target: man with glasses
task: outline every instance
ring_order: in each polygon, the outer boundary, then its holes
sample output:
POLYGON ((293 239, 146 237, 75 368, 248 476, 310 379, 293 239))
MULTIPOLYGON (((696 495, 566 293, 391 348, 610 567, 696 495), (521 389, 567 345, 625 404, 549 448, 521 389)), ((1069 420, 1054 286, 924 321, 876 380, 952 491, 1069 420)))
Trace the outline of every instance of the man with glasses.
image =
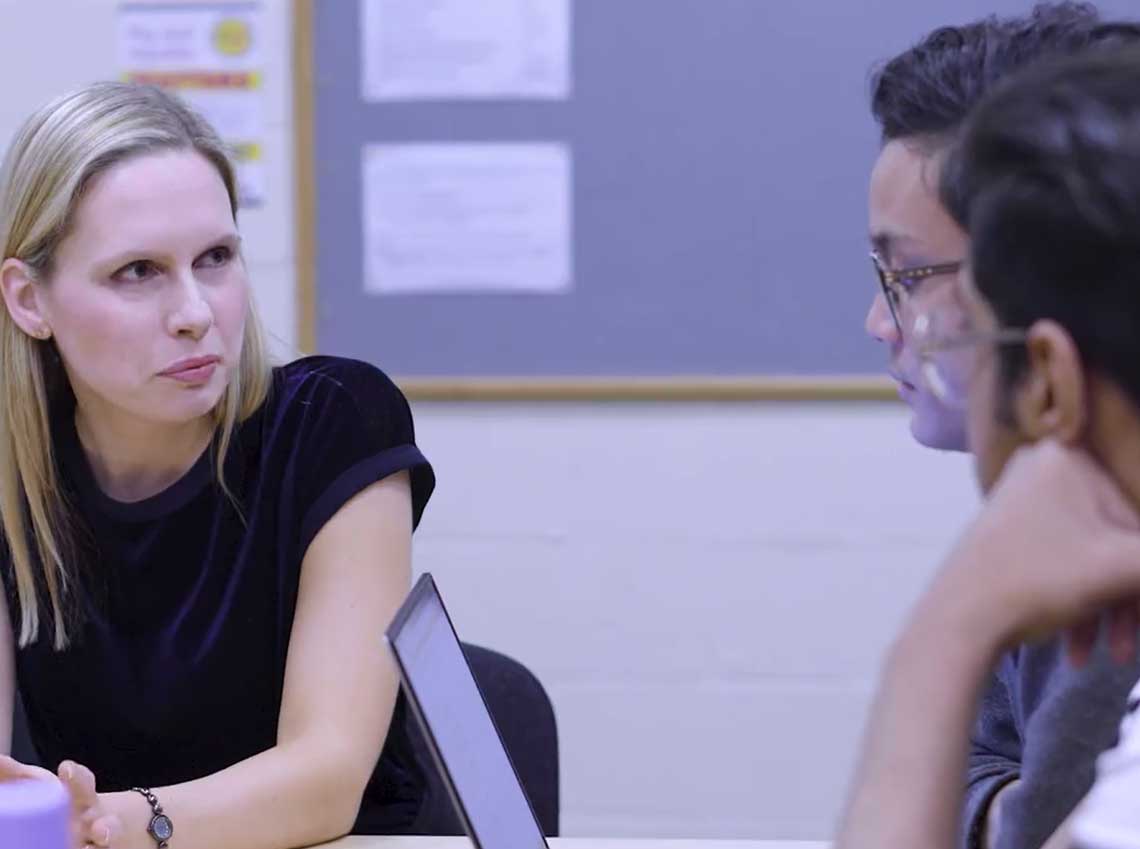
MULTIPOLYGON (((837 849, 950 849, 957 830, 969 730, 987 671, 1010 648, 1067 628, 1067 655, 1058 674, 1089 666, 1099 637, 1105 662, 1135 668, 1140 603, 1140 47, 1122 51, 1100 50, 1026 69, 979 105, 945 161, 939 187, 945 206, 970 238, 969 260, 936 311, 911 305, 908 345, 913 348, 917 380, 949 408, 961 409, 986 505, 941 567, 889 653, 837 849), (957 309, 949 319, 943 307, 951 300, 957 309)), ((1057 842, 1087 849, 1140 848, 1140 690, 1137 686, 1118 746, 1100 758, 1096 783, 1057 842)))
MULTIPOLYGON (((940 28, 878 70, 872 82, 872 111, 881 129, 883 145, 871 177, 869 212, 873 268, 879 284, 865 324, 869 333, 889 347, 889 370, 912 413, 911 432, 918 442, 937 449, 967 450, 966 425, 959 394, 963 378, 953 366, 962 359, 946 351, 939 356, 946 367, 935 371, 924 365, 914 339, 955 328, 965 318, 955 284, 968 250, 967 234, 940 202, 938 188, 946 152, 973 108, 996 83, 1019 69, 1044 59, 1127 42, 1140 42, 1140 29, 1130 24, 1104 22, 1089 4, 1063 2, 1039 5, 1024 18, 989 18, 961 27, 940 28)), ((1118 669, 1099 656, 1080 674, 1066 668, 1058 642, 1035 647, 1014 647, 1002 660, 982 696, 967 769, 968 788, 961 820, 964 846, 1038 849, 1058 826, 1091 784, 1095 756, 1112 743, 1115 727, 1131 683, 1140 673, 1140 664, 1118 669)))

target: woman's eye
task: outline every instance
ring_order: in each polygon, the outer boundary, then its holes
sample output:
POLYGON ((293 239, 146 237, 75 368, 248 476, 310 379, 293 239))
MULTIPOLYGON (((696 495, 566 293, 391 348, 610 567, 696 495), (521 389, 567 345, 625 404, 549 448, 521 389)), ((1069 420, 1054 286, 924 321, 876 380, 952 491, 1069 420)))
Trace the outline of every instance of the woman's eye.
POLYGON ((232 249, 226 246, 218 246, 206 252, 198 263, 202 266, 209 267, 218 267, 224 265, 232 259, 233 253, 232 249))
POLYGON ((146 281, 158 271, 150 261, 140 260, 128 264, 113 274, 113 279, 119 282, 129 283, 146 281))

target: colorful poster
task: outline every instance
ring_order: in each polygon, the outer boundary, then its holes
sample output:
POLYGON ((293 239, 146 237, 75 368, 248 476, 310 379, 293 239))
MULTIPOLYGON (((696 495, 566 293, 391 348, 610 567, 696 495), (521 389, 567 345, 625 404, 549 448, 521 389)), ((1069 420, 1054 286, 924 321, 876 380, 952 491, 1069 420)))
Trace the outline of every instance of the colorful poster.
POLYGON ((130 2, 119 5, 117 21, 118 62, 123 80, 156 85, 175 92, 209 121, 229 147, 236 166, 241 206, 256 207, 265 201, 266 183, 263 144, 264 136, 260 4, 248 2, 226 2, 172 5, 159 3, 130 2))

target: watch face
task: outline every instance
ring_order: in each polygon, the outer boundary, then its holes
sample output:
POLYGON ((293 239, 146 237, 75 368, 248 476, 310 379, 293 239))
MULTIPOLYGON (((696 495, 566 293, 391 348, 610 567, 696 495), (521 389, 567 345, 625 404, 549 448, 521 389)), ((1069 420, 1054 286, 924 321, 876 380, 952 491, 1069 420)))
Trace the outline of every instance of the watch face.
POLYGON ((153 836, 160 841, 167 841, 173 836, 173 828, 171 819, 164 815, 158 815, 151 820, 150 830, 153 836))

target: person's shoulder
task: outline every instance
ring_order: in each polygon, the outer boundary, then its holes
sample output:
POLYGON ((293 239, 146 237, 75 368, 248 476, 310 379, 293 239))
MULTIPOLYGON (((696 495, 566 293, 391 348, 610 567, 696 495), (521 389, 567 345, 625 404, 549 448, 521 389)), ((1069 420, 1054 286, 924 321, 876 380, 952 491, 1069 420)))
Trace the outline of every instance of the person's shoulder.
POLYGON ((293 477, 286 489, 300 516, 302 552, 315 533, 347 499, 374 482, 406 470, 411 474, 413 525, 417 524, 436 482, 430 465, 417 446, 411 410, 401 391, 385 373, 373 365, 356 360, 326 356, 314 356, 297 360, 275 369, 275 384, 263 431, 262 468, 282 468, 281 474, 293 477))
POLYGON ((277 434, 291 433, 303 440, 310 438, 331 439, 342 438, 382 446, 414 442, 414 428, 410 406, 400 389, 382 370, 371 364, 357 360, 330 356, 309 356, 276 368, 265 419, 277 434))
POLYGON ((289 389, 302 389, 306 391, 346 391, 351 393, 356 390, 396 389, 394 382, 380 369, 372 364, 355 359, 323 355, 315 355, 297 359, 276 369, 278 381, 289 389))
POLYGON ((275 389, 280 405, 310 405, 314 402, 349 404, 363 411, 372 411, 391 405, 404 407, 406 402, 402 393, 392 380, 379 368, 369 363, 354 359, 322 355, 300 358, 275 369, 275 389))

